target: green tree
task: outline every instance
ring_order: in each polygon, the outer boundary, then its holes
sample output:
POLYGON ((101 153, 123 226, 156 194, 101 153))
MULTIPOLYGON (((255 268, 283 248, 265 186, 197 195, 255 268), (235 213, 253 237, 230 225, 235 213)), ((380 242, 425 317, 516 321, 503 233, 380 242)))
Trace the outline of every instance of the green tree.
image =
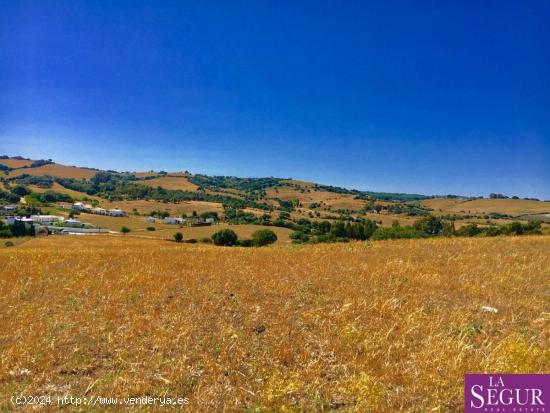
POLYGON ((438 218, 432 215, 429 215, 424 217, 418 221, 414 223, 414 228, 419 231, 423 231, 425 233, 429 235, 439 235, 443 230, 443 225, 442 221, 438 218))
POLYGON ((130 232, 130 229, 126 226, 122 226, 120 231, 124 234, 126 234, 130 232))
POLYGON ((182 242, 183 240, 183 234, 180 232, 176 232, 173 236, 175 241, 178 242, 182 242))
POLYGON ((263 246, 267 245, 272 244, 277 241, 277 235, 272 230, 266 229, 256 231, 252 235, 252 242, 254 246, 263 246))
POLYGON ((217 232, 212 235, 212 239, 215 245, 222 246, 232 246, 236 244, 238 239, 237 234, 233 230, 229 229, 224 229, 217 232))

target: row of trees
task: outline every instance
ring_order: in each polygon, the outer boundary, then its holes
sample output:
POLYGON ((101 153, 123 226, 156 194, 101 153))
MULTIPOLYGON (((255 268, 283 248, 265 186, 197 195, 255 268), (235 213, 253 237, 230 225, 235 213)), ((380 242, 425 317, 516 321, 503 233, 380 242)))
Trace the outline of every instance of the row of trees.
POLYGON ((24 237, 25 236, 35 236, 35 230, 33 225, 26 224, 20 221, 16 221, 11 225, 7 225, 2 221, 0 221, 0 238, 24 237))
MULTIPOLYGON (((202 242, 212 242, 218 246, 240 246, 249 247, 253 246, 258 247, 269 245, 277 241, 277 236, 273 231, 266 229, 259 230, 253 233, 251 239, 246 239, 240 240, 234 230, 225 228, 215 233, 209 238, 203 239, 202 242)), ((183 242, 184 238, 181 232, 174 233, 174 240, 177 242, 183 242)), ((193 239, 187 242, 197 242, 193 239)))
POLYGON ((454 222, 448 222, 434 216, 430 215, 421 219, 411 226, 401 226, 397 220, 389 227, 378 227, 376 223, 368 220, 364 222, 346 223, 339 221, 333 223, 326 221, 311 223, 307 226, 302 225, 301 229, 291 233, 291 238, 295 243, 314 242, 332 242, 369 239, 376 240, 408 238, 421 238, 437 236, 465 236, 469 237, 481 236, 518 235, 542 234, 540 221, 531 221, 527 223, 513 222, 509 224, 481 227, 476 224, 469 224, 455 230, 454 222))

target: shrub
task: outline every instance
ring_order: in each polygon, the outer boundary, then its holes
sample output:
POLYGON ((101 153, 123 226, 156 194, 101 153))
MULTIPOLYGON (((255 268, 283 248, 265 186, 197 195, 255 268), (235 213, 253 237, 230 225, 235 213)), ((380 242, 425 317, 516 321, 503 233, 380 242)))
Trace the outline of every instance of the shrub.
POLYGON ((402 227, 398 225, 395 225, 391 227, 381 227, 377 229, 374 233, 372 237, 373 240, 395 239, 406 238, 419 238, 427 235, 423 232, 418 231, 414 228, 409 226, 405 227, 402 227))
POLYGON ((12 247, 14 245, 12 241, 7 241, 4 243, 5 247, 12 247))
POLYGON ((154 231, 157 229, 154 227, 148 226, 150 227, 145 228, 149 231, 154 231))
POLYGON ((122 226, 120 232, 123 232, 121 233, 126 234, 130 232, 131 231, 128 227, 124 226, 122 226))
POLYGON ((208 237, 203 237, 200 241, 200 242, 205 243, 212 243, 212 239, 208 237))
POLYGON ((191 238, 193 239, 189 239, 184 242, 189 243, 194 244, 198 242, 197 239, 191 238))
POLYGON ((236 245, 238 238, 237 234, 233 230, 229 229, 224 229, 217 232, 212 235, 212 239, 215 245, 222 246, 231 246, 236 245))
POLYGON ((290 234, 290 237, 293 243, 304 243, 309 241, 309 236, 306 234, 300 231, 295 231, 290 234))
POLYGON ((183 234, 180 232, 176 232, 173 236, 175 241, 178 242, 182 242, 183 240, 183 234))
POLYGON ((253 242, 254 241, 250 239, 246 239, 244 240, 237 240, 236 246, 246 247, 250 247, 254 245, 253 242))
POLYGON ((464 236, 471 237, 479 235, 483 231, 475 224, 469 224, 459 228, 455 233, 459 236, 464 236))
POLYGON ((414 228, 419 231, 421 231, 429 235, 439 235, 443 230, 443 225, 442 221, 438 218, 432 215, 428 215, 418 221, 414 223, 414 228))
POLYGON ((272 230, 266 229, 262 229, 264 230, 259 230, 253 233, 252 236, 252 242, 254 246, 263 246, 267 245, 272 244, 277 241, 277 236, 272 230))

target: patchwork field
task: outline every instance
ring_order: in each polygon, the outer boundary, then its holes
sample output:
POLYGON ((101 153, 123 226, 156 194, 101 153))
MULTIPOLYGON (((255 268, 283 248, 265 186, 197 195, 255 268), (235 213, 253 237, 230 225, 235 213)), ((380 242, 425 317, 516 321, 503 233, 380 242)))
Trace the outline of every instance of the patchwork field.
POLYGON ((550 372, 550 315, 549 311, 550 241, 549 236, 411 240, 306 246, 283 245, 261 248, 229 248, 110 236, 68 237, 37 238, 0 252, 0 411, 9 409, 9 398, 14 394, 125 397, 156 396, 189 397, 188 411, 233 411, 266 412, 282 411, 462 412, 463 374, 476 372, 529 373, 550 372), (496 314, 481 311, 487 304, 498 309, 496 314))

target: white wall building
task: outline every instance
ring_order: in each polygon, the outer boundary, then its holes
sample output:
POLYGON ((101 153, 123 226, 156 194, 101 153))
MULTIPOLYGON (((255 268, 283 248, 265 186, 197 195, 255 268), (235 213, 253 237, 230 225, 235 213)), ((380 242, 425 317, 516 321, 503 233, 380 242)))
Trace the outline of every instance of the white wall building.
POLYGON ((108 211, 108 215, 115 217, 122 217, 127 216, 126 212, 118 208, 113 208, 115 209, 111 209, 108 211))
POLYGON ((166 224, 182 224, 186 222, 187 221, 183 218, 179 217, 167 217, 162 221, 166 224))

